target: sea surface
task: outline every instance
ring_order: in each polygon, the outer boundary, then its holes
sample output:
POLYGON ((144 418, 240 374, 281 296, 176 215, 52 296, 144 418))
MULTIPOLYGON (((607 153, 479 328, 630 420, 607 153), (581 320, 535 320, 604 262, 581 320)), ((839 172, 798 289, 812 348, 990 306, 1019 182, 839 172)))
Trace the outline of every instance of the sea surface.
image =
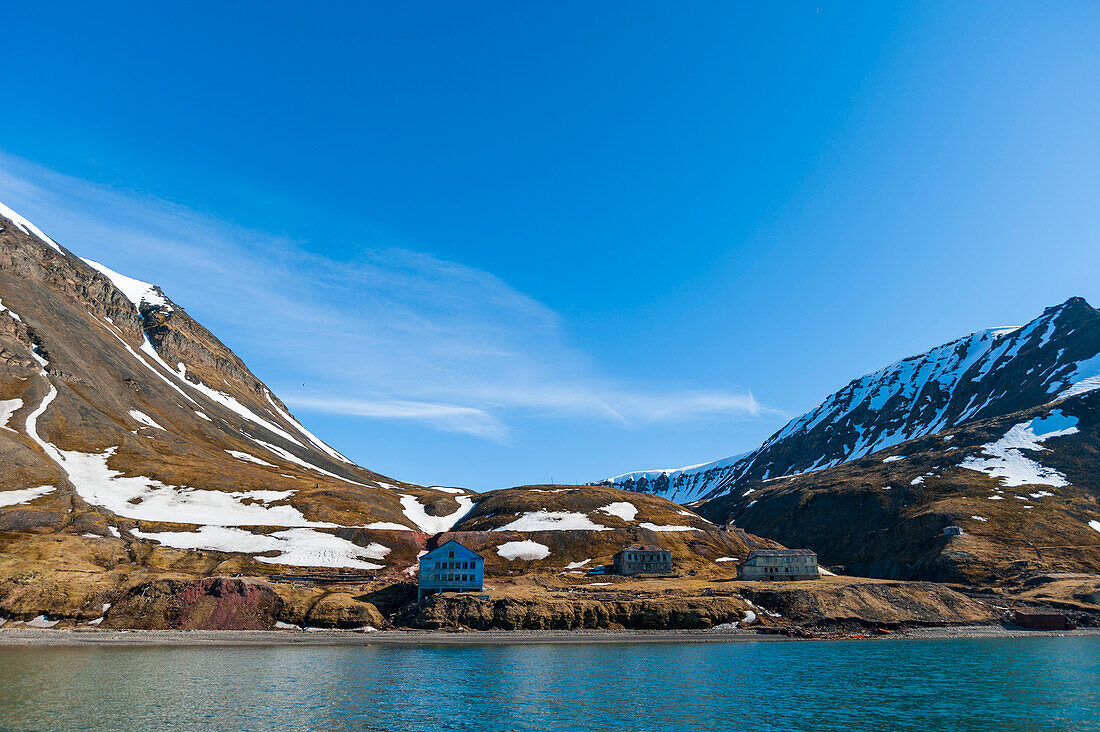
POLYGON ((160 647, 0 648, 0 730, 230 730, 594 730, 1026 730, 1100 730, 1100 638, 1030 637, 1026 638, 765 643, 562 645, 431 647, 160 647))

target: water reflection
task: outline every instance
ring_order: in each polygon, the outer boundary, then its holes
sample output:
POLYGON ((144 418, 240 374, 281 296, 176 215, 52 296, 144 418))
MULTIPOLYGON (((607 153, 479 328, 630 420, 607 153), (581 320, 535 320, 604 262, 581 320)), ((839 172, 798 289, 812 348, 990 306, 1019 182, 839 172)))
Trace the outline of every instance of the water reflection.
POLYGON ((575 730, 840 730, 863 729, 1100 730, 1100 638, 1038 638, 941 640, 860 643, 787 643, 482 646, 478 647, 0 648, 0 729, 285 729, 570 731, 575 730))

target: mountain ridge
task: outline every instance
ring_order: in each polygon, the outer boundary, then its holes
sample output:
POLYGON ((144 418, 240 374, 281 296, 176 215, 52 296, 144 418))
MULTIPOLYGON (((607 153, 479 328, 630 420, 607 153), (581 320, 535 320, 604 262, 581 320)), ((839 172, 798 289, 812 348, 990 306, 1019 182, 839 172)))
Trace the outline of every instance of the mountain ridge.
POLYGON ((804 473, 830 467, 966 421, 991 417, 1050 402, 1062 394, 1081 394, 1100 385, 1100 315, 1083 298, 1075 297, 1049 308, 1025 326, 983 330, 906 358, 854 380, 822 401, 816 408, 787 423, 754 451, 689 468, 659 471, 637 471, 602 480, 599 484, 675 497, 678 502, 689 503, 730 493, 747 481, 804 473))

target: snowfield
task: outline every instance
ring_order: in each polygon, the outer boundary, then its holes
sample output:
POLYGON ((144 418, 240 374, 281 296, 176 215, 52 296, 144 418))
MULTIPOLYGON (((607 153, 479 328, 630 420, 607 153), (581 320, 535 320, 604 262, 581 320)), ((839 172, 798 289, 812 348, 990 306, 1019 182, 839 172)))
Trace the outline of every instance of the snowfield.
POLYGON ((52 486, 41 486, 33 488, 4 491, 0 491, 0 507, 16 505, 28 502, 46 495, 57 490, 52 486))
POLYGON ((507 542, 497 547, 497 551, 498 555, 510 561, 518 559, 529 560, 537 560, 546 558, 550 555, 550 551, 548 547, 542 544, 529 540, 507 542))
POLYGON ((1065 476, 1056 470, 1044 466, 1023 454, 1024 450, 1036 452, 1048 450, 1040 444, 1049 439, 1078 433, 1077 418, 1063 414, 1060 409, 1054 409, 1048 416, 1034 419, 1028 422, 1015 425, 998 441, 981 446, 984 457, 970 456, 961 463, 960 467, 985 473, 1000 480, 1003 487, 1013 487, 1025 485, 1047 485, 1055 487, 1062 487, 1070 485, 1065 476))
POLYGON ((218 526, 204 526, 195 532, 150 532, 132 531, 134 536, 146 540, 156 541, 165 546, 181 549, 203 549, 217 551, 252 554, 277 551, 276 557, 255 557, 260 562, 293 566, 338 568, 380 569, 384 566, 363 560, 370 559, 382 559, 390 552, 389 548, 377 543, 362 547, 339 537, 305 528, 284 530, 270 535, 255 534, 241 529, 218 526))
POLYGON ((509 531, 526 532, 549 531, 584 530, 604 531, 610 528, 593 522, 585 514, 563 511, 552 511, 540 510, 533 512, 528 512, 508 524, 492 530, 495 531, 509 531))
POLYGON ((622 501, 624 502, 614 502, 598 509, 612 516, 615 516, 629 522, 633 521, 638 511, 637 507, 633 503, 622 501))

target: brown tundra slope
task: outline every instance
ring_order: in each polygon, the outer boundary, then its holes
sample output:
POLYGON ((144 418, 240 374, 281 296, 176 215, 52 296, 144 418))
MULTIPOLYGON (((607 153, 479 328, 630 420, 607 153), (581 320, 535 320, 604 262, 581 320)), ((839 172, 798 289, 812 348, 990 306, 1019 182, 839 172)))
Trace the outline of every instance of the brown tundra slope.
POLYGON ((863 576, 960 582, 973 585, 1016 584, 1053 573, 1100 573, 1100 394, 1094 391, 991 419, 976 420, 819 471, 741 484, 739 491, 707 501, 696 509, 715 520, 729 520, 746 529, 789 545, 815 548, 823 562, 863 576), (944 535, 947 526, 961 526, 963 535, 944 535))

